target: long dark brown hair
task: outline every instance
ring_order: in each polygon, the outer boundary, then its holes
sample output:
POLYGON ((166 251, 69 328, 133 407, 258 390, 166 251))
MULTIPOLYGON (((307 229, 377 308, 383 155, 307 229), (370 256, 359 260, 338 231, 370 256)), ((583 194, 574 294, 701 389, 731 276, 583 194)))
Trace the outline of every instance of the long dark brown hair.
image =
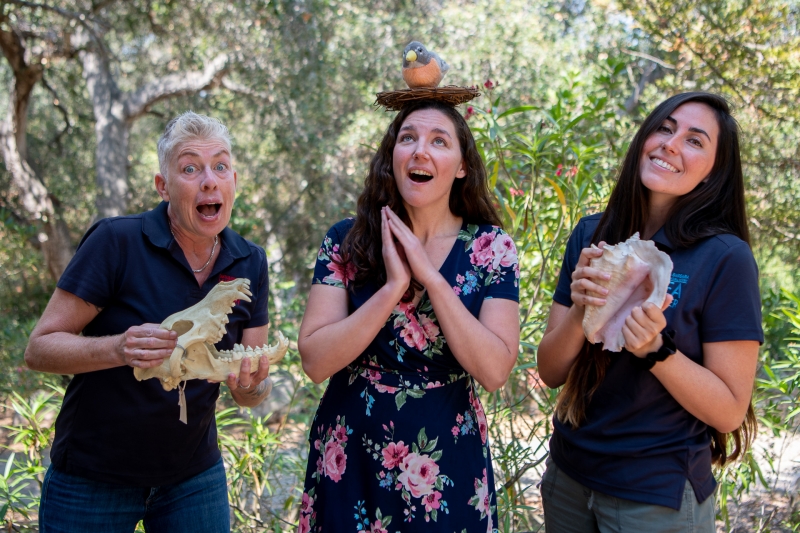
MULTIPOLYGON (((602 240, 611 245, 624 241, 636 232, 643 232, 649 216, 650 192, 641 182, 640 163, 645 142, 679 106, 689 102, 704 103, 712 109, 720 129, 714 164, 707 178, 686 195, 680 197, 671 208, 664 229, 669 240, 678 248, 686 248, 707 237, 719 234, 733 234, 749 244, 744 183, 739 150, 739 126, 732 116, 727 101, 719 95, 702 92, 687 92, 669 98, 656 107, 646 118, 631 143, 618 174, 617 182, 597 228, 592 237, 592 243, 597 244, 602 240)), ((611 358, 599 345, 591 345, 586 341, 570 371, 557 403, 556 413, 560 421, 577 427, 583 422, 587 405, 604 378, 611 358)), ((743 455, 750 445, 758 428, 752 402, 743 423, 736 431, 726 434, 711 428, 712 461, 720 466, 743 455), (733 443, 729 451, 729 442, 732 437, 733 443)))
MULTIPOLYGON (((502 225, 493 203, 484 165, 471 132, 464 118, 454 107, 433 100, 424 100, 406 105, 396 116, 388 128, 375 155, 372 159, 363 190, 357 201, 357 213, 354 225, 345 238, 340 248, 342 263, 350 262, 355 268, 354 286, 362 285, 366 280, 373 280, 382 286, 386 281, 386 272, 382 254, 381 219, 381 208, 387 205, 413 230, 411 222, 406 211, 393 174, 393 153, 399 131, 409 115, 418 110, 435 109, 447 116, 453 124, 459 144, 466 176, 454 181, 449 198, 449 209, 455 215, 461 217, 468 223, 502 225)), ((412 279, 412 286, 418 288, 412 279)))

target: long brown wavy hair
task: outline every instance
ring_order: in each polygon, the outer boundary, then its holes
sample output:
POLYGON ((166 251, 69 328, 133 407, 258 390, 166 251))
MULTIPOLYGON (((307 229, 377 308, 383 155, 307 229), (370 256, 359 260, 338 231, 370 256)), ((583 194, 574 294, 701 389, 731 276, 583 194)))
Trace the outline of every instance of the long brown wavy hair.
MULTIPOLYGON (((739 126, 732 116, 727 101, 719 95, 702 92, 687 92, 669 98, 656 107, 644 121, 631 143, 618 174, 617 182, 591 242, 597 245, 601 240, 613 245, 622 242, 636 232, 643 232, 649 216, 649 203, 650 191, 641 183, 640 160, 646 139, 680 106, 691 101, 708 105, 713 111, 720 129, 714 165, 707 178, 693 190, 678 199, 672 207, 664 228, 668 238, 677 248, 686 248, 707 237, 719 234, 734 234, 749 244, 744 183, 739 150, 739 126)), ((556 413, 560 421, 577 428, 584 420, 587 406, 603 379, 610 362, 609 354, 601 349, 600 345, 592 345, 586 341, 571 369, 557 402, 556 413)), ((723 433, 711 427, 712 462, 720 466, 743 455, 752 442, 758 427, 752 401, 742 425, 732 433, 723 433)))
MULTIPOLYGON (((454 107, 432 100, 423 100, 406 105, 396 116, 388 128, 370 164, 363 191, 357 200, 357 212, 354 225, 342 242, 340 250, 342 264, 351 263, 355 268, 355 278, 352 286, 360 286, 368 280, 375 281, 382 286, 386 281, 386 271, 382 254, 381 219, 381 208, 388 205, 413 231, 412 224, 406 211, 393 174, 393 152, 399 131, 408 116, 417 110, 434 109, 444 114, 453 124, 460 147, 466 176, 454 181, 449 198, 449 209, 455 215, 461 217, 469 224, 489 223, 501 227, 501 222, 493 203, 484 165, 471 132, 464 118, 454 107)), ((420 289, 419 284, 413 279, 409 289, 420 289)), ((408 290, 404 299, 410 299, 414 291, 408 290)))

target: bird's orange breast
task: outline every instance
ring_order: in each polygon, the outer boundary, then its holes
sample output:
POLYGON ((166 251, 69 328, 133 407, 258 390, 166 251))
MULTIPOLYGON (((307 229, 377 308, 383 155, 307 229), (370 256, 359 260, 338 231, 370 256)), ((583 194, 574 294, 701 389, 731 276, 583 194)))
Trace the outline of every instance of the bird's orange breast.
POLYGON ((410 88, 427 87, 437 87, 441 81, 443 77, 441 69, 438 63, 434 58, 427 65, 417 68, 403 68, 402 72, 404 80, 410 88))

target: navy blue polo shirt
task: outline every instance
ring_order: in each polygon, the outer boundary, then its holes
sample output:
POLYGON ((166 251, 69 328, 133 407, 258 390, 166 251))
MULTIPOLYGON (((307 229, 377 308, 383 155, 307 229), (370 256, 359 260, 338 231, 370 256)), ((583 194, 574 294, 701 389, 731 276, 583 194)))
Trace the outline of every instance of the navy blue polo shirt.
MULTIPOLYGON (((136 381, 131 366, 122 366, 105 370, 76 374, 68 386, 61 411, 56 421, 55 441, 51 453, 53 465, 61 471, 99 481, 133 486, 152 487, 183 481, 213 466, 220 459, 215 422, 215 405, 220 385, 201 380, 186 381, 188 425, 179 421, 178 390, 165 391, 158 379, 136 381)), ((219 282, 242 277, 251 279, 252 302, 240 300, 233 308, 224 338, 215 347, 228 350, 241 341, 244 329, 259 327, 268 323, 268 272, 265 251, 227 228, 220 234, 219 254, 209 278, 199 286, 183 253, 169 230, 166 201, 155 209, 141 214, 100 220, 85 234, 74 257, 58 282, 58 287, 103 309, 83 330, 84 337, 121 334, 132 326, 163 321, 167 316, 196 304, 219 282)))
MULTIPOLYGON (((710 428, 684 409, 669 393, 650 371, 637 368, 631 362, 636 357, 627 352, 608 352, 612 358, 606 376, 589 403, 584 424, 576 430, 562 423, 554 415, 554 431, 550 443, 551 458, 568 476, 594 490, 628 500, 679 509, 686 480, 690 482, 700 503, 712 494, 716 485, 711 471, 710 428)), ((674 265, 668 291, 675 300, 665 312, 668 328, 675 329, 677 349, 697 363, 703 364, 702 343, 742 340, 763 340, 757 266, 748 244, 733 235, 722 234, 706 238, 687 249, 675 249, 662 229, 652 239, 658 248, 669 255, 674 265)), ((554 301, 571 307, 570 282, 582 249, 589 246, 601 214, 582 218, 569 239, 554 301)))

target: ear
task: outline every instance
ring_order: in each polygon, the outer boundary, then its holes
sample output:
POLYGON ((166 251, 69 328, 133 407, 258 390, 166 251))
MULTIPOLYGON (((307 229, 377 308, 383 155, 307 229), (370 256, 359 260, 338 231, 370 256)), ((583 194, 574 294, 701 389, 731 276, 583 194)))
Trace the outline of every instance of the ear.
POLYGON ((458 179, 463 178, 466 176, 466 171, 463 159, 460 163, 459 168, 457 172, 455 177, 458 179))
POLYGON ((162 174, 158 173, 155 176, 154 181, 156 189, 160 197, 165 201, 169 202, 169 194, 168 190, 166 186, 166 178, 162 174))

